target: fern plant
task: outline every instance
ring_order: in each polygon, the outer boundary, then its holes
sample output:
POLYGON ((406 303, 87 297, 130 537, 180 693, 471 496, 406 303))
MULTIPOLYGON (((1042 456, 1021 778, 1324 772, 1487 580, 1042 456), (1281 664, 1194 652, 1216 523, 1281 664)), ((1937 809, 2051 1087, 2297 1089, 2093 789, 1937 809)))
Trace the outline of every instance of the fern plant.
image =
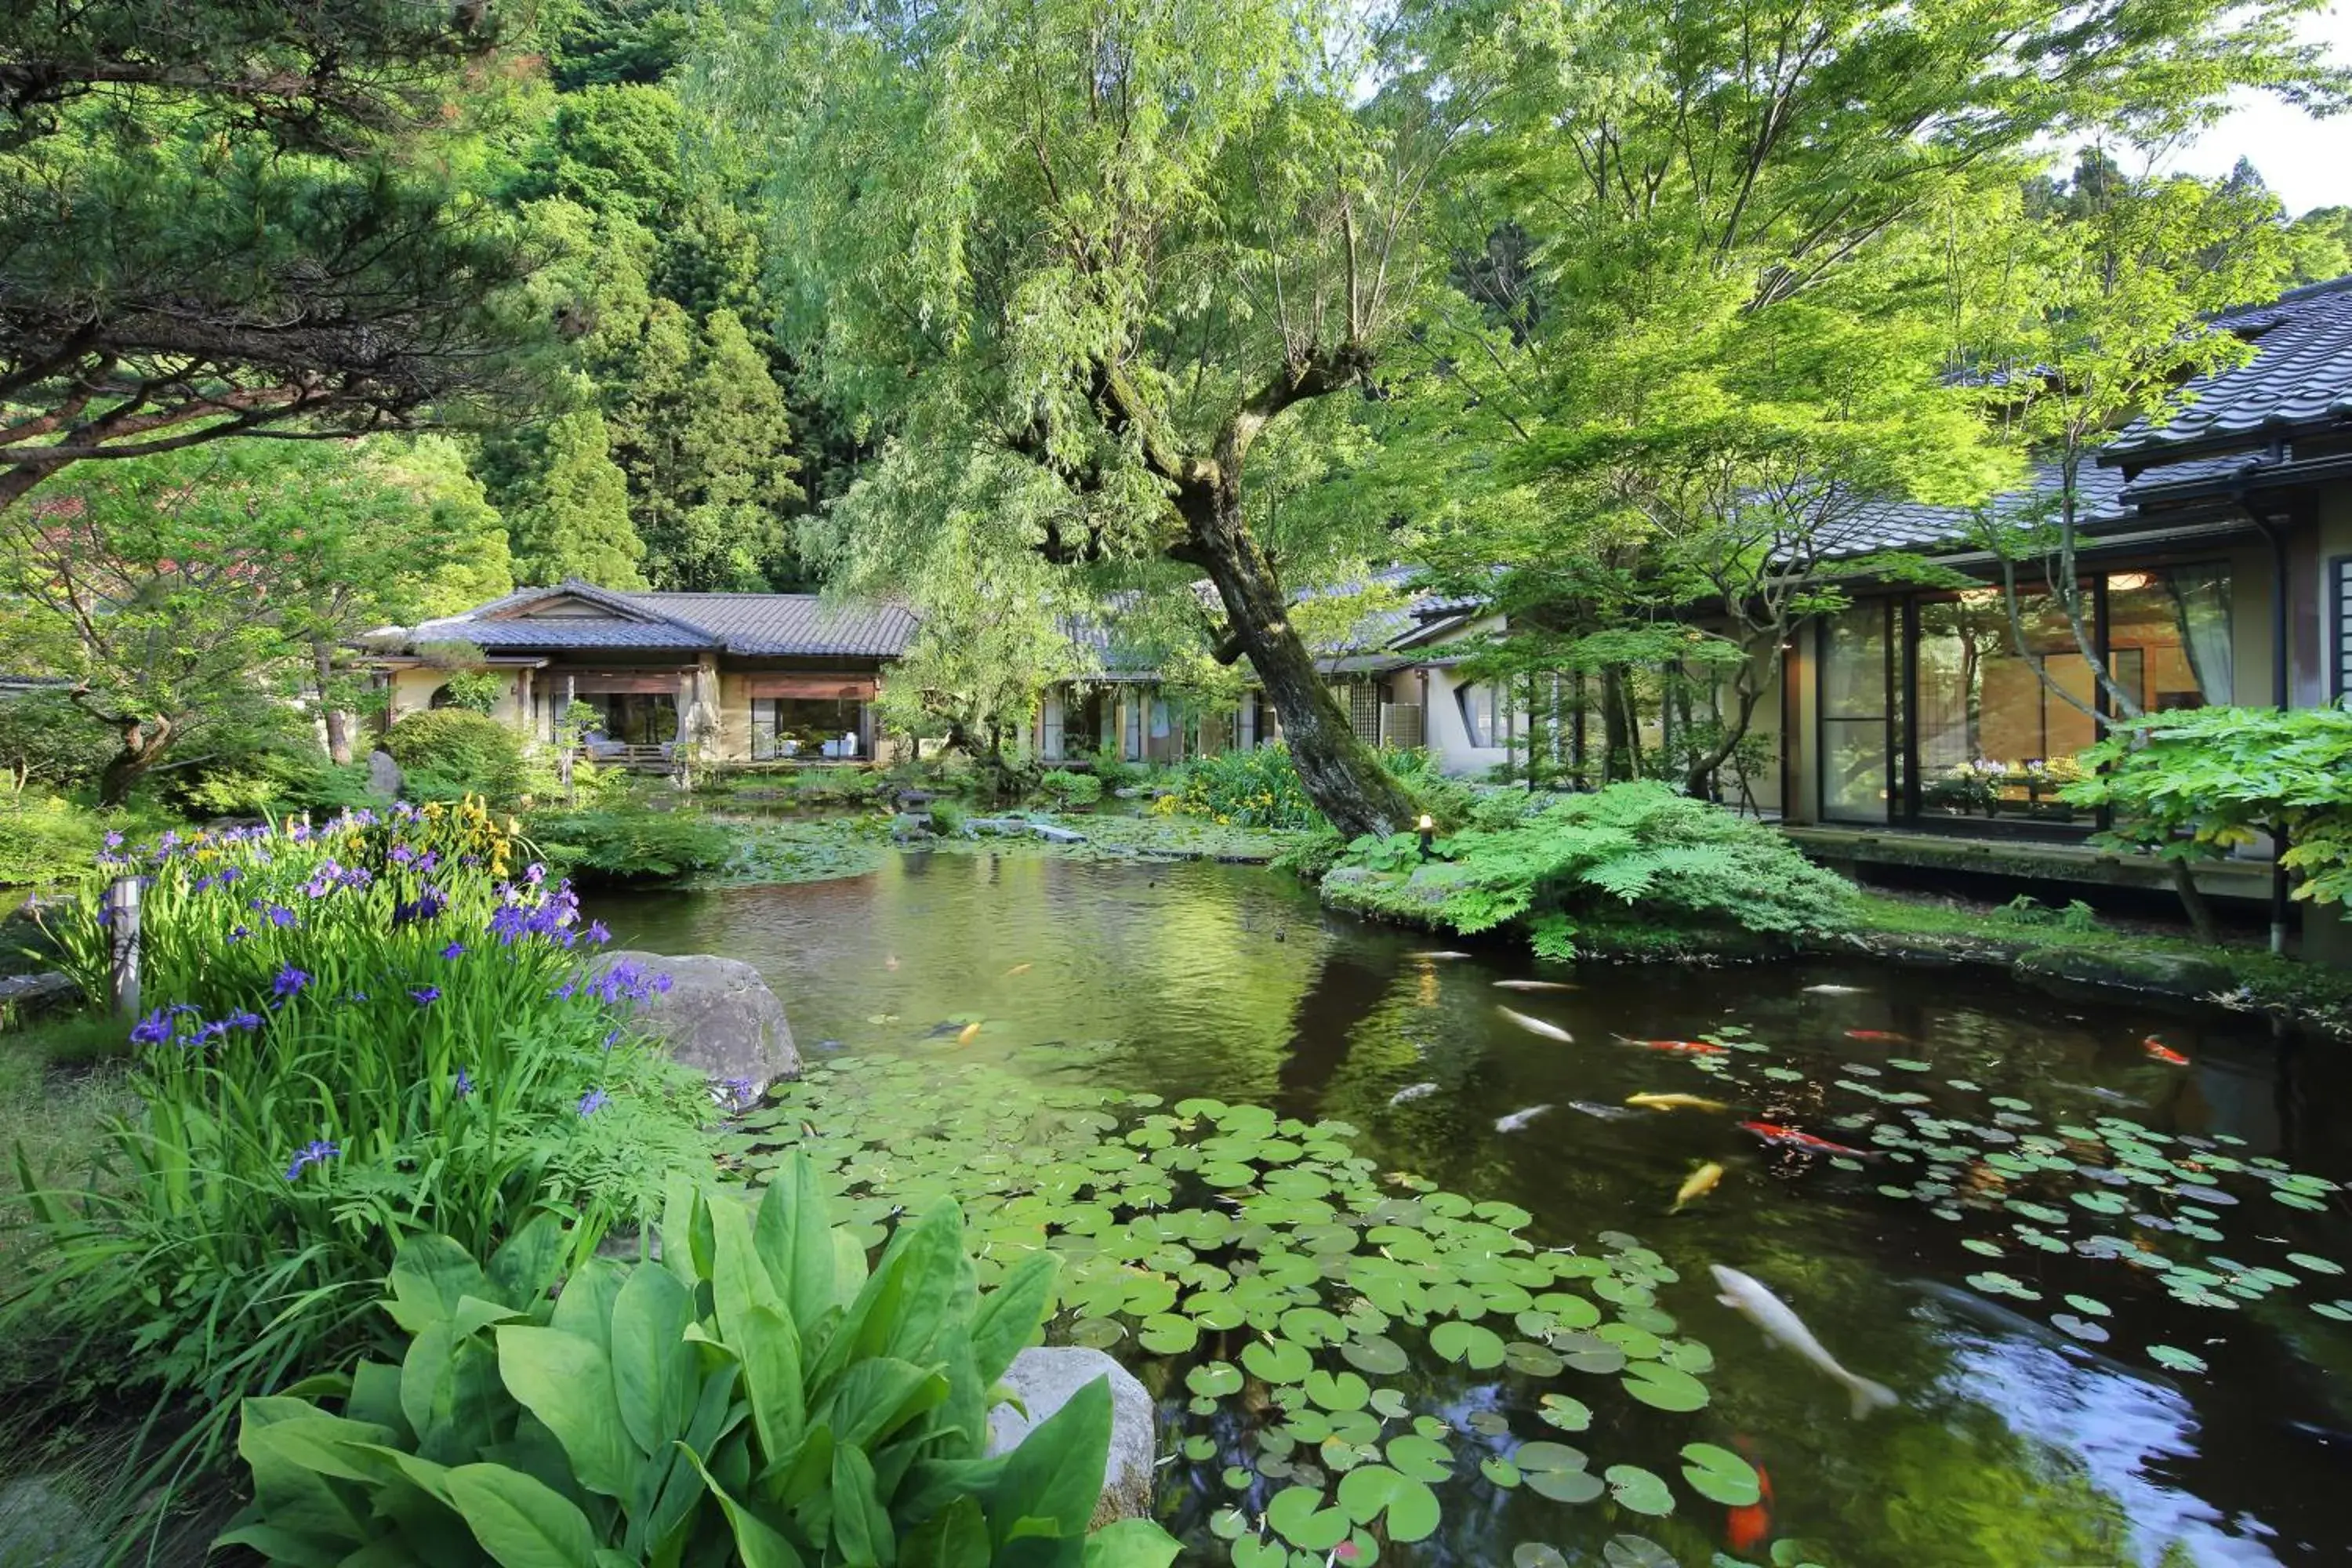
POLYGON ((1737 930, 1774 938, 1842 928, 1850 921, 1855 893, 1849 883, 1810 862, 1777 831, 1653 782, 1637 782, 1559 799, 1538 809, 1486 812, 1435 847, 1438 859, 1423 864, 1412 835, 1357 839, 1325 886, 1337 903, 1370 913, 1410 919, 1471 934, 1515 922, 1524 924, 1538 952, 1548 957, 1572 957, 1580 933, 1599 925, 1641 924, 1697 930, 1737 930))

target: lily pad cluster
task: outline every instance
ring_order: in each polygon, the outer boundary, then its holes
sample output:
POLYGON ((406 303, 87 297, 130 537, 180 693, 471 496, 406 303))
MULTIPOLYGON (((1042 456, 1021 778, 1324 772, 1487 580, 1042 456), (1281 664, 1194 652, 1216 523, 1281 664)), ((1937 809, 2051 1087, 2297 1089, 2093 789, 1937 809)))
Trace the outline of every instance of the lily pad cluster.
POLYGON ((1597 1552, 1614 1563, 1673 1563, 1677 1554, 1643 1533, 1684 1509, 1709 1506, 1705 1521, 1665 1527, 1696 1562, 1722 1509, 1754 1504, 1759 1481, 1745 1458, 1691 1432, 1715 1359, 1659 1302, 1678 1274, 1633 1236, 1604 1231, 1591 1250, 1537 1245, 1526 1209, 1463 1196, 1356 1155, 1348 1124, 1283 1118, 1259 1106, 1035 1085, 987 1064, 854 1058, 822 1065, 750 1121, 742 1162, 753 1171, 794 1152, 807 1154, 868 1241, 879 1241, 892 1218, 945 1193, 963 1205, 983 1284, 1041 1247, 1062 1255, 1053 1338, 1115 1351, 1160 1391, 1177 1424, 1179 1521, 1206 1533, 1237 1568, 1363 1565, 1455 1526, 1478 1559, 1491 1558, 1498 1512, 1532 1562, 1597 1552))
MULTIPOLYGON (((1829 1136, 1855 1145, 1854 1154, 1783 1152, 1774 1157, 1793 1163, 1815 1160, 1854 1176, 1885 1199, 1920 1204, 1935 1217, 1965 1228, 1958 1244, 1984 1264, 1966 1280, 1979 1293, 2028 1305, 2074 1342, 2105 1346, 2115 1338, 2114 1307, 2106 1299, 2046 1281, 2057 1260, 2068 1260, 2068 1284, 2083 1262, 2116 1266, 2115 1295, 2160 1292, 2177 1306, 2229 1311, 2277 1296, 2333 1321, 2352 1323, 2352 1292, 2344 1268, 2308 1237, 2321 1223, 2299 1215, 2342 1216, 2341 1184, 2244 1151, 2242 1139, 2163 1131, 2125 1116, 2048 1112, 2012 1094, 1990 1094, 1969 1077, 1937 1078, 1934 1063, 1914 1057, 1891 1057, 1881 1066, 1841 1060, 1809 1072, 1779 1060, 1757 1068, 1751 1080, 1738 1054, 1694 1064, 1724 1083, 1747 1088, 1769 1114, 1774 1102, 1803 1105, 1829 1136)), ((2169 1372, 2205 1372, 2203 1357, 2172 1344, 2147 1343, 2147 1360, 2169 1372)), ((1727 1039, 1736 1053, 1754 1053, 1754 1040, 1727 1039)))

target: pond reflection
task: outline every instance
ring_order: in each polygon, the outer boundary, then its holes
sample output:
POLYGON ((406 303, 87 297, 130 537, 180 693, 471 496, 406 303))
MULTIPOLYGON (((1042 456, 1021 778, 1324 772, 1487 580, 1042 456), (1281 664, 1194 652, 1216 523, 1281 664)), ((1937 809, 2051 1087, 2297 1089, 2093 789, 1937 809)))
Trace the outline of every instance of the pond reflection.
MULTIPOLYGON (((1538 1246, 1576 1245, 1617 1226, 1638 1234, 1682 1274, 1660 1300, 1717 1353, 1710 1415, 1772 1479, 1774 1537, 1801 1538, 1837 1564, 2252 1563, 2340 1562, 2352 1540, 2336 1497, 2345 1450, 2311 1435, 2352 1426, 2352 1328, 2311 1308, 2352 1294, 2327 1268, 2352 1256, 2340 1195, 2296 1194, 2251 1162, 2275 1157, 2311 1177, 2344 1180, 2352 1153, 2328 1115, 2352 1088, 2340 1054, 2273 1037, 2259 1020, 2042 993, 1981 973, 1818 963, 1715 969, 1536 965, 1502 948, 1454 959, 1432 939, 1328 916, 1289 878, 1233 867, 1110 865, 1024 856, 904 854, 871 876, 802 886, 603 900, 595 910, 627 945, 745 958, 783 997, 803 1054, 955 1052, 1055 1081, 1216 1098, 1353 1123, 1364 1155, 1465 1194, 1528 1208, 1538 1246), (1714 1300, 1706 1266, 1724 1262, 1761 1279, 1846 1366, 1902 1394, 1901 1409, 1856 1424, 1841 1389, 1714 1300), (1740 1122, 1794 1127, 1871 1156, 1851 1160, 1761 1141, 1740 1122), (2218 1270, 2202 1306, 2149 1262, 2161 1250, 2218 1270), (1641 1092, 1716 1098, 1731 1110, 1627 1111, 1641 1092), (1715 1190, 1667 1219, 1677 1186, 1709 1161, 1725 1170, 1715 1190), (1708 1037, 1768 1051, 1689 1052, 1648 1047, 1708 1037), (2210 1369, 2167 1371, 2148 1352, 2159 1344, 2210 1369), (1530 1033, 1503 1008, 1570 1033, 1568 1044, 1530 1033), (1498 989, 1539 974, 1574 990, 1498 989), (2079 1246, 2103 1235, 2139 1260, 2079 1246)), ((1395 1552, 1403 1561, 1507 1561, 1511 1531, 1483 1554, 1452 1519, 1445 1540, 1395 1552)), ((1514 1495, 1513 1530, 1564 1506, 1514 1495)))

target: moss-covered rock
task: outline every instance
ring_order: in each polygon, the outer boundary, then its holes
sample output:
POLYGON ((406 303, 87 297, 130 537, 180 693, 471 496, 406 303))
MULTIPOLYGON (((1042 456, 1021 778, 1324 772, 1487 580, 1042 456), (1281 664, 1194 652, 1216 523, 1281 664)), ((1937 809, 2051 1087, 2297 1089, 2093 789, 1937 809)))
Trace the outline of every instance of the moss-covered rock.
POLYGON ((2192 998, 2231 990, 2238 982, 2229 967, 2221 962, 2192 955, 2118 949, 2095 950, 2077 947, 2053 947, 2026 952, 2016 960, 2011 970, 2021 978, 2118 988, 2172 997, 2192 998))

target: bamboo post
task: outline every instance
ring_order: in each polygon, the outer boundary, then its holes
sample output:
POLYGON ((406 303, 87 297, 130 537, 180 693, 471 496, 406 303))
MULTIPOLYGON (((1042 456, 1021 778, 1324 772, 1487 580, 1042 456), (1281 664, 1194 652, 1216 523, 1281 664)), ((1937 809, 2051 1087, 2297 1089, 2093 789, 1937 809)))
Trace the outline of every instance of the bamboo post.
POLYGON ((124 877, 110 883, 105 894, 110 947, 110 988, 113 1009, 119 1016, 136 1017, 141 1012, 140 952, 141 945, 140 882, 136 877, 124 877))

